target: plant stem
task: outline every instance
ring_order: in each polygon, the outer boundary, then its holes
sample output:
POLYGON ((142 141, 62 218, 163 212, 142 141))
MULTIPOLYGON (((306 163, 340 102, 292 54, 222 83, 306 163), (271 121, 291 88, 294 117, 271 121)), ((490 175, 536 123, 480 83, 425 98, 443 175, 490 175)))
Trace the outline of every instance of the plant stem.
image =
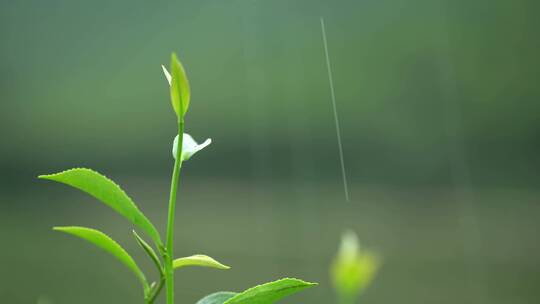
POLYGON ((164 276, 161 276, 160 280, 157 286, 150 295, 146 301, 147 304, 153 304, 160 292, 163 287, 164 280, 165 280, 164 276))
POLYGON ((183 117, 180 116, 178 122, 178 137, 177 150, 172 177, 169 202, 167 231, 166 240, 166 250, 164 258, 165 278, 166 286, 167 304, 174 304, 174 278, 173 261, 174 253, 173 255, 174 245, 174 225, 175 213, 176 197, 182 162, 182 150, 183 136, 184 122, 183 117))

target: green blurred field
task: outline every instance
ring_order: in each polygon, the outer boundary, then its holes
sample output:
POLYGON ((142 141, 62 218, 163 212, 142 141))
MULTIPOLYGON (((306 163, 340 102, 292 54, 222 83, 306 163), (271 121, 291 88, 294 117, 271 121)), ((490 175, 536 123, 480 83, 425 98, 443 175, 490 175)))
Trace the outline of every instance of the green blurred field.
MULTIPOLYGON (((295 276, 322 283, 316 288, 292 298, 284 303, 335 303, 328 281, 328 266, 337 248, 340 234, 345 227, 357 230, 364 245, 377 250, 384 257, 384 264, 372 287, 366 293, 361 303, 390 303, 399 299, 405 303, 431 302, 442 303, 533 303, 540 295, 537 288, 540 250, 536 237, 539 229, 537 193, 505 189, 485 189, 475 195, 469 207, 474 214, 473 227, 465 220, 462 205, 456 201, 455 191, 440 188, 424 189, 369 187, 352 186, 353 201, 345 203, 339 187, 316 185, 298 187, 293 184, 239 183, 235 181, 203 182, 192 181, 184 184, 178 216, 177 254, 208 253, 233 266, 230 271, 187 269, 178 273, 177 289, 181 303, 190 303, 210 292, 220 290, 238 290, 282 276, 295 276), (512 207, 508 207, 507 200, 514 200, 512 207)), ((3 205, 0 219, 3 226, 0 236, 3 241, 2 258, 3 262, 0 293, 6 303, 35 303, 38 298, 49 299, 51 303, 139 303, 140 295, 137 282, 130 272, 107 255, 80 240, 51 231, 50 226, 76 224, 100 228, 113 236, 150 272, 151 266, 132 238, 126 221, 92 199, 60 185, 32 181, 32 191, 12 197, 4 196, 0 200, 11 202, 10 208, 3 205)), ((118 179, 154 221, 163 224, 166 198, 167 180, 118 179)))

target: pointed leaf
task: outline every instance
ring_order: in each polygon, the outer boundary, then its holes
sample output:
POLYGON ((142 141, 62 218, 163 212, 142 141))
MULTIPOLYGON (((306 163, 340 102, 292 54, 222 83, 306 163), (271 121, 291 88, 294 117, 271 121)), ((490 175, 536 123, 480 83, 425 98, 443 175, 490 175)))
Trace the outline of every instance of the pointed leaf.
POLYGON ((204 255, 192 255, 192 256, 175 259, 173 262, 173 268, 175 269, 187 266, 198 266, 215 268, 220 269, 230 269, 230 267, 223 264, 208 256, 204 255))
POLYGON ((171 56, 170 73, 171 71, 171 84, 170 88, 171 100, 173 108, 179 118, 183 117, 187 111, 189 106, 190 100, 190 89, 189 82, 186 75, 184 68, 181 63, 174 52, 171 56))
POLYGON ((270 304, 299 291, 317 285, 316 283, 311 283, 292 278, 286 278, 275 281, 256 286, 238 294, 223 303, 225 304, 270 304))
POLYGON ((54 227, 53 230, 60 231, 71 234, 88 241, 117 258, 121 262, 133 272, 141 282, 146 289, 148 288, 148 284, 144 275, 130 255, 116 242, 104 233, 94 229, 83 227, 71 226, 69 227, 54 227))
POLYGON ((234 292, 225 292, 221 291, 223 292, 217 292, 209 295, 203 298, 196 303, 197 304, 222 304, 228 300, 238 294, 234 292))
POLYGON ((151 246, 143 239, 137 234, 135 230, 133 230, 133 234, 137 242, 140 246, 148 255, 154 263, 160 274, 163 274, 163 269, 161 265, 161 263, 157 255, 151 246))
POLYGON ((159 234, 154 226, 138 208, 127 194, 114 182, 101 174, 90 169, 82 168, 75 168, 58 173, 49 175, 40 175, 39 178, 55 181, 69 185, 85 192, 98 199, 122 215, 145 231, 158 245, 162 244, 159 234))
POLYGON ((311 283, 292 278, 286 278, 275 281, 256 286, 240 293, 228 292, 218 292, 207 296, 196 303, 198 304, 271 304, 285 297, 304 289, 317 285, 316 283, 311 283))

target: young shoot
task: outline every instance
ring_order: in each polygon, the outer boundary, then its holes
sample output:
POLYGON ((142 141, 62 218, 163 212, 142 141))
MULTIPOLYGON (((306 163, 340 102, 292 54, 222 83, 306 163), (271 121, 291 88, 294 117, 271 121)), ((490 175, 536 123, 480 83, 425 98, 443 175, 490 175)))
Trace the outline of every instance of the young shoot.
POLYGON ((338 304, 352 304, 356 303, 357 299, 371 283, 375 276, 380 265, 379 259, 375 253, 365 249, 361 250, 357 235, 353 231, 348 231, 343 234, 339 251, 331 266, 331 280, 339 298, 338 304))
MULTIPOLYGON (((189 134, 184 133, 185 125, 184 119, 190 104, 191 92, 185 70, 175 54, 172 53, 169 70, 162 66, 163 71, 169 84, 172 107, 176 115, 177 131, 172 150, 174 162, 172 173, 168 205, 168 213, 165 239, 163 239, 155 225, 151 222, 128 195, 112 180, 93 170, 85 168, 75 168, 53 174, 39 176, 39 178, 58 182, 78 189, 92 196, 128 220, 133 228, 144 234, 140 234, 133 229, 134 239, 156 267, 158 276, 152 280, 147 277, 132 257, 121 245, 104 233, 92 228, 76 226, 53 227, 53 230, 66 233, 87 241, 113 256, 132 272, 138 280, 141 286, 144 304, 153 304, 164 287, 166 291, 166 304, 175 304, 174 283, 174 274, 175 270, 190 266, 208 267, 221 270, 230 269, 230 267, 206 255, 200 254, 175 258, 174 249, 175 218, 178 189, 182 164, 211 143, 211 138, 199 145, 189 134)), ((250 303, 269 304, 303 289, 316 285, 296 279, 287 278, 256 286, 239 293, 233 292, 218 292, 203 298, 197 303, 204 304, 246 304, 250 303)))

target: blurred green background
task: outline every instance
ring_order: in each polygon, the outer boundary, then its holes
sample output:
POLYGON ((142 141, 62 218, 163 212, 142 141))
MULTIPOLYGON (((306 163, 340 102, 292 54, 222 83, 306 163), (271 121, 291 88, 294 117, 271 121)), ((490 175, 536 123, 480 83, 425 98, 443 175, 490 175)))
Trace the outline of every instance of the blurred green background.
POLYGON ((129 223, 92 199, 67 187, 36 179, 37 175, 79 166, 91 167, 119 182, 164 233, 175 121, 160 64, 168 64, 171 51, 176 51, 186 67, 193 90, 186 130, 199 141, 211 136, 213 144, 185 164, 179 200, 176 240, 178 256, 204 252, 233 267, 230 271, 190 269, 177 273, 178 303, 189 303, 216 290, 239 290, 288 275, 322 283, 318 286, 283 303, 335 303, 327 269, 338 247, 341 232, 349 228, 358 232, 363 245, 379 251, 385 263, 360 303, 537 303, 540 299, 540 191, 540 101, 540 25, 538 1, 418 0, 310 1, 217 0, 208 1, 2 1, 0 5, 0 237, 0 298, 2 303, 141 303, 141 293, 136 279, 115 260, 82 241, 50 231, 53 225, 81 225, 99 228, 118 240, 150 272, 151 266, 132 238, 129 223), (351 201, 345 202, 319 18, 325 17, 351 201))

